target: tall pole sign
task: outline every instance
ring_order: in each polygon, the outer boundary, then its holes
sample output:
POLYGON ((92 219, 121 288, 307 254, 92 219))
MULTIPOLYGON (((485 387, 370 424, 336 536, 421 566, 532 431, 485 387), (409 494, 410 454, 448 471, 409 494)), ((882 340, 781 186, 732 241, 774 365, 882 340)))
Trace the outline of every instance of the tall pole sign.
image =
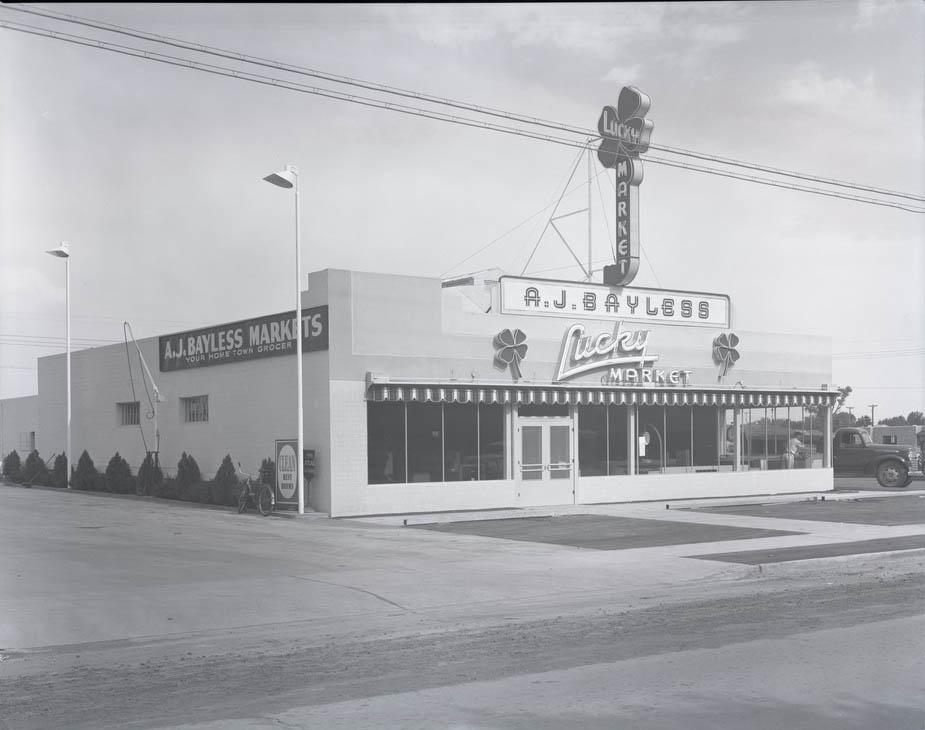
POLYGON ((625 286, 633 280, 639 268, 638 187, 643 178, 642 162, 638 159, 639 154, 647 151, 654 123, 644 118, 650 107, 651 99, 633 86, 625 86, 620 92, 617 107, 604 106, 598 124, 598 129, 603 141, 597 152, 599 160, 604 167, 616 169, 616 220, 617 234, 615 263, 604 267, 603 283, 612 286, 625 286))

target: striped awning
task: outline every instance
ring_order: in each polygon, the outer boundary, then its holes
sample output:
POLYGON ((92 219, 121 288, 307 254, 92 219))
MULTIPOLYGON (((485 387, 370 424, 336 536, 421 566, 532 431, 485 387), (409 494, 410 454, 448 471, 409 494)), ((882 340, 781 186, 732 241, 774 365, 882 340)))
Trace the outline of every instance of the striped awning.
POLYGON ((685 388, 582 388, 521 386, 499 387, 457 387, 441 385, 426 385, 383 383, 371 383, 368 392, 368 400, 379 402, 427 402, 548 405, 566 405, 571 404, 594 405, 730 406, 753 407, 773 407, 834 405, 838 392, 810 391, 733 390, 685 388))

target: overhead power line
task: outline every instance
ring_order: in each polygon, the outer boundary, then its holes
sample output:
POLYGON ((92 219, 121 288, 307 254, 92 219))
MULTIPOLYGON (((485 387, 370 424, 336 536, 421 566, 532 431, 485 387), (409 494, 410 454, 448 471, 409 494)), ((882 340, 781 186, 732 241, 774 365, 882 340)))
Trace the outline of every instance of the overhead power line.
MULTIPOLYGON (((203 63, 137 48, 113 44, 98 40, 7 21, 0 21, 0 28, 8 29, 144 59, 283 89, 320 96, 367 106, 455 124, 494 131, 582 149, 594 149, 591 145, 582 141, 554 136, 424 109, 336 91, 203 63)), ((669 161, 659 158, 645 157, 654 164, 659 164, 787 189, 919 213, 925 213, 925 208, 916 208, 900 203, 818 189, 695 165, 669 161)))
MULTIPOLYGON (((4 8, 45 18, 80 25, 182 49, 332 82, 497 117, 520 123, 533 125, 593 138, 600 138, 596 130, 429 94, 350 77, 219 48, 61 12, 24 6, 0 6, 4 8)), ((699 152, 683 148, 650 143, 650 149, 807 181, 923 202, 925 197, 909 193, 817 176, 699 152)))

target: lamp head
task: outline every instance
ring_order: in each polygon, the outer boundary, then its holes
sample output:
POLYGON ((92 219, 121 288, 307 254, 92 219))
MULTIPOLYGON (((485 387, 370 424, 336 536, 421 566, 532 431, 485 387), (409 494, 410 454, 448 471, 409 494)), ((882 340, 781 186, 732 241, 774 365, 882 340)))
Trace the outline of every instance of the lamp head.
POLYGON ((288 164, 283 171, 270 174, 262 179, 281 188, 293 188, 298 176, 298 168, 288 164))
POLYGON ((45 252, 53 256, 61 258, 70 258, 69 249, 69 244, 62 241, 56 249, 48 250, 45 252))

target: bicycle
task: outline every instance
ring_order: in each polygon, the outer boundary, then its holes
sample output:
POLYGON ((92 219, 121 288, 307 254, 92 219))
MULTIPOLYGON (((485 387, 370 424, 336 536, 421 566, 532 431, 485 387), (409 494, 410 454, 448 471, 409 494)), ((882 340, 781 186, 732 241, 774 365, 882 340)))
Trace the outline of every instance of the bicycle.
POLYGON ((238 510, 239 514, 245 511, 249 503, 254 505, 261 515, 266 516, 275 510, 275 497, 272 490, 268 485, 256 482, 253 476, 243 471, 238 462, 237 473, 244 477, 244 485, 238 499, 238 510))

